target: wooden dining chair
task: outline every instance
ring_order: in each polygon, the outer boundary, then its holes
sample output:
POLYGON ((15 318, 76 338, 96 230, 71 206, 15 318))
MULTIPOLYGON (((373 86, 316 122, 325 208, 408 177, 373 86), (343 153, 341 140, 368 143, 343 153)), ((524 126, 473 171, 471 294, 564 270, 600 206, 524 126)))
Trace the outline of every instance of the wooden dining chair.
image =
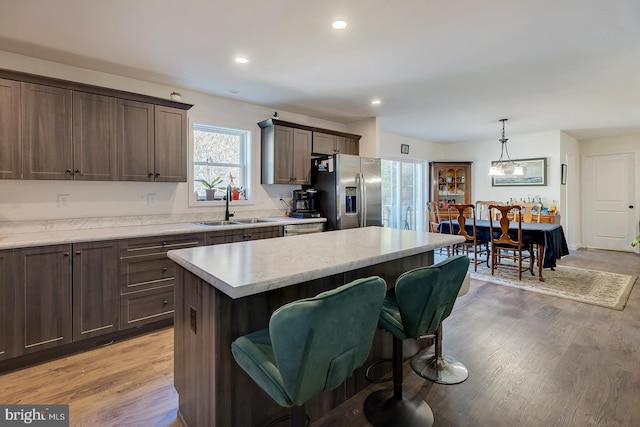
POLYGON ((501 228, 495 229, 493 220, 490 224, 491 252, 491 272, 494 276, 495 269, 503 267, 509 269, 514 269, 518 271, 518 279, 522 281, 522 272, 527 269, 535 276, 533 269, 534 263, 534 254, 531 245, 524 245, 522 235, 522 215, 517 215, 516 212, 520 212, 522 208, 520 205, 503 206, 491 205, 489 207, 492 216, 499 213, 500 217, 499 224, 501 228), (515 219, 518 225, 516 239, 512 238, 508 233, 510 224, 509 217, 510 212, 515 219), (529 263, 529 267, 523 269, 523 261, 528 259, 529 263))
POLYGON ((522 207, 521 211, 514 213, 517 215, 521 215, 524 222, 533 222, 540 223, 542 211, 542 203, 536 202, 538 203, 522 203, 518 204, 522 207))
POLYGON ((474 271, 477 272, 478 256, 484 253, 488 256, 489 252, 488 244, 488 240, 480 240, 477 236, 476 225, 475 206, 472 204, 455 204, 449 206, 449 227, 451 234, 456 234, 455 230, 454 223, 458 223, 458 230, 457 234, 465 238, 465 241, 453 246, 453 255, 459 254, 461 251, 469 256, 472 251, 474 262, 474 271), (467 220, 473 223, 471 235, 465 228, 467 220))
POLYGON ((440 215, 437 203, 433 201, 429 201, 431 202, 427 202, 427 206, 429 226, 428 228, 430 232, 439 233, 440 215))
MULTIPOLYGON (((489 205, 504 205, 504 203, 496 201, 486 201, 478 200, 475 205, 476 217, 478 219, 482 219, 486 220, 490 219, 489 216, 489 205)), ((495 220, 498 218, 492 217, 491 220, 495 220)))

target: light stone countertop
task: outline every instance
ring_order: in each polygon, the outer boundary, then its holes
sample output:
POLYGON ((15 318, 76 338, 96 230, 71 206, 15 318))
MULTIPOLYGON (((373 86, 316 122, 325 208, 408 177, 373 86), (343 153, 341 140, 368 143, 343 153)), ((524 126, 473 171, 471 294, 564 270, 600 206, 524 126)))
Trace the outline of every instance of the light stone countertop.
POLYGON ((27 247, 42 246, 58 244, 88 242, 142 237, 168 235, 226 230, 253 228, 281 225, 321 222, 326 222, 325 218, 298 219, 285 217, 269 217, 267 222, 248 224, 231 224, 219 226, 209 226, 196 223, 182 223, 147 225, 125 226, 97 228, 85 228, 73 230, 59 230, 32 232, 15 234, 8 234, 0 237, 0 250, 27 247))
POLYGON ((422 253, 464 241, 461 236, 376 227, 365 227, 304 235, 175 250, 168 251, 168 257, 230 297, 235 299, 276 289, 404 257, 422 253))

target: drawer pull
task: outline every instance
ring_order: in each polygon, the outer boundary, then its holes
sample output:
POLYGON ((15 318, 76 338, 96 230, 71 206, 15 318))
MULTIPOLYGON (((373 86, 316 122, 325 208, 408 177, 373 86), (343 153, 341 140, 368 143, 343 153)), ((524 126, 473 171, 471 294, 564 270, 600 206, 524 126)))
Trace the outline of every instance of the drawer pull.
POLYGON ((168 270, 167 267, 165 267, 161 270, 164 272, 166 272, 168 270))
POLYGON ((81 251, 76 251, 75 253, 76 255, 80 255, 81 253, 81 251))
POLYGON ((163 305, 167 305, 168 304, 168 300, 164 300, 163 303, 163 305))

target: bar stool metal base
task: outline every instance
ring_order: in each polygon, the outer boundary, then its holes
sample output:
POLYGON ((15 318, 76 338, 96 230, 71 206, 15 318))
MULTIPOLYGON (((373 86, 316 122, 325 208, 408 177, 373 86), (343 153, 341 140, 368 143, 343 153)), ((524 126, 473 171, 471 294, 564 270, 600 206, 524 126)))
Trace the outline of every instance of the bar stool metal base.
POLYGON ((412 357, 410 362, 413 370, 419 375, 424 378, 439 384, 451 385, 464 382, 468 377, 468 369, 460 362, 451 356, 443 355, 437 358, 435 352, 427 350, 419 353, 412 357))
POLYGON ((396 426, 409 427, 431 427, 434 422, 434 417, 431 409, 425 401, 416 396, 402 392, 402 399, 395 399, 393 390, 387 389, 381 389, 369 395, 364 402, 364 413, 371 424, 375 427, 392 427, 396 426))

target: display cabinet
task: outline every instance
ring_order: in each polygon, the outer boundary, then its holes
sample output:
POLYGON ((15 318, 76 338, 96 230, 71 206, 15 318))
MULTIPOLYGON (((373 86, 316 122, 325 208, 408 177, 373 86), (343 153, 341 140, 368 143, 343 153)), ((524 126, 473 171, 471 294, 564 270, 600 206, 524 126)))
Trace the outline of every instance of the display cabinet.
POLYGON ((435 202, 440 214, 441 219, 448 219, 448 208, 450 204, 467 204, 472 203, 471 192, 472 187, 471 182, 471 166, 472 162, 430 162, 430 201, 435 202))

